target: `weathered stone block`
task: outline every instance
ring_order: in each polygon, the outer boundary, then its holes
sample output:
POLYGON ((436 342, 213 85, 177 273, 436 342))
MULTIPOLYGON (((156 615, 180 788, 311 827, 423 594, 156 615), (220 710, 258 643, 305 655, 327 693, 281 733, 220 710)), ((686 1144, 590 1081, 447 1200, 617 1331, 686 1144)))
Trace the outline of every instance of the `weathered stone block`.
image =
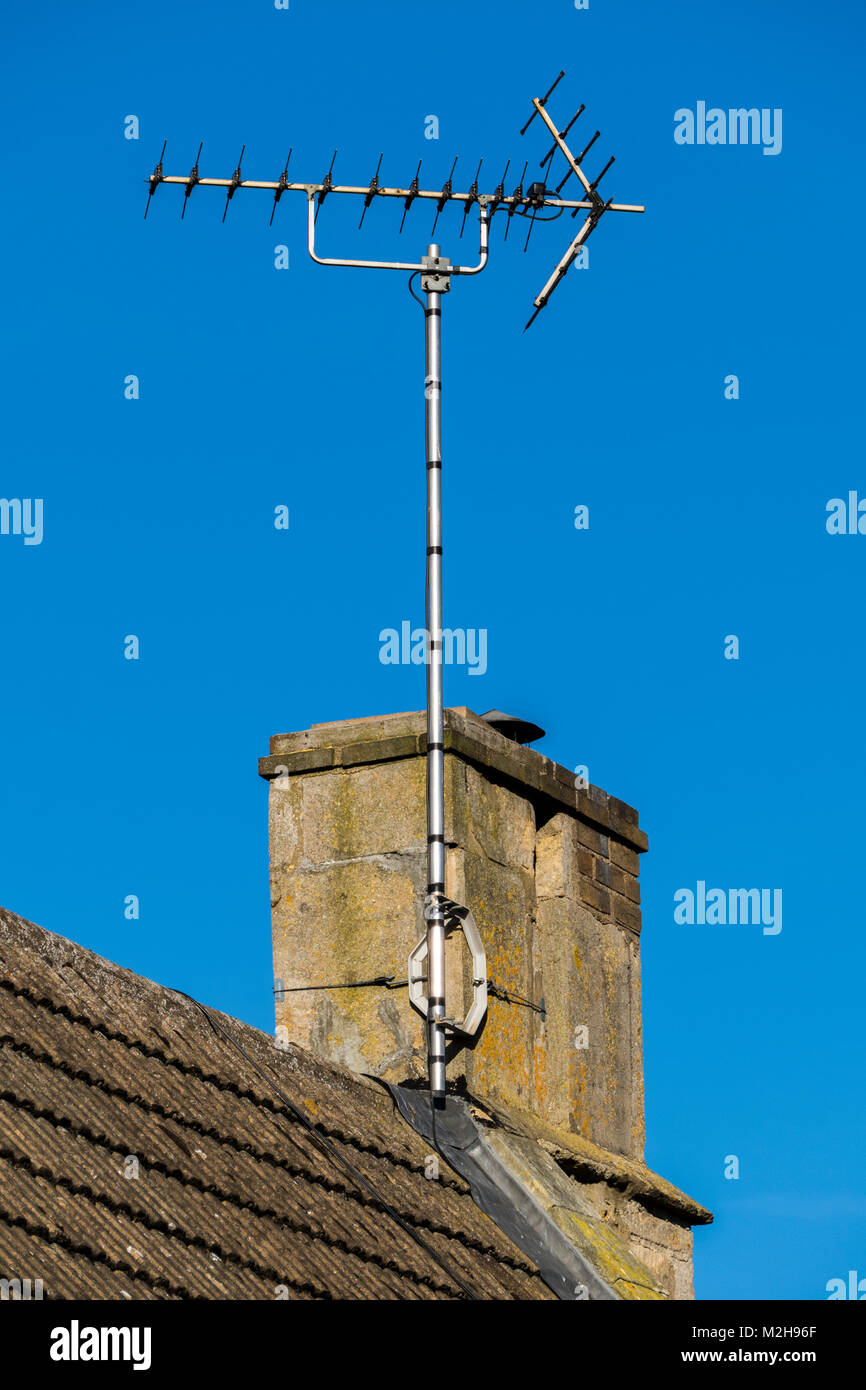
POLYGON ((375 854, 400 854, 425 848, 426 842, 423 760, 416 758, 375 765, 321 772, 304 779, 302 809, 303 862, 307 865, 323 864, 375 854))
MULTIPOLYGON (((500 987, 529 1001, 534 999, 534 972, 533 943, 535 908, 533 879, 530 872, 508 867, 469 852, 463 856, 464 901, 470 903, 487 952, 489 979, 500 987)), ((530 1009, 491 996, 485 1025, 464 1051, 465 1076, 472 1092, 479 1095, 489 1094, 509 1104, 530 1108, 533 1102, 534 1024, 537 1015, 530 1009)))
POLYGON ((499 864, 533 873, 535 862, 535 819, 531 801, 506 787, 486 779, 473 766, 465 765, 465 845, 469 853, 481 856, 499 864))
POLYGON ((635 877, 639 876, 640 868, 640 861, 638 853, 613 837, 610 841, 610 857, 612 862, 629 874, 635 877))
POLYGON ((579 819, 576 822, 576 830, 577 838, 581 845, 595 854, 607 858, 609 853, 609 837, 603 834, 579 819))
POLYGON ((630 902, 614 894, 612 901, 612 912, 614 920, 618 925, 626 928, 630 931, 639 934, 641 929, 641 914, 639 908, 630 902))
POLYGON ((607 917, 610 913, 610 895, 607 889, 601 887, 595 882, 582 875, 579 880, 579 895, 582 902, 594 909, 601 917, 607 917))
POLYGON ((639 959, 622 933, 613 923, 605 923, 574 901, 556 898, 538 903, 538 958, 547 1015, 537 1050, 536 1085, 537 1113, 558 1128, 572 1130, 615 1152, 640 1157, 643 1143, 643 1109, 641 1040, 634 1023, 635 1000, 639 1003, 639 959))
MULTIPOLYGON (((559 813, 540 826, 536 834, 536 859, 535 874, 536 896, 539 900, 548 898, 576 896, 575 877, 575 864, 580 862, 577 839, 577 829, 574 817, 564 813, 559 813)), ((592 858, 586 851, 579 851, 588 855, 586 862, 591 872, 592 858)))
POLYGON ((424 853, 419 850, 394 862, 378 859, 351 861, 315 869, 286 868, 280 879, 282 893, 273 911, 274 973, 286 992, 276 1005, 277 1025, 287 1027, 289 1038, 310 1051, 361 1072, 402 1080, 425 1074, 423 1020, 408 1005, 406 990, 388 990, 378 986, 350 989, 321 989, 385 975, 405 980, 407 955, 423 932, 420 903, 426 874, 424 853))

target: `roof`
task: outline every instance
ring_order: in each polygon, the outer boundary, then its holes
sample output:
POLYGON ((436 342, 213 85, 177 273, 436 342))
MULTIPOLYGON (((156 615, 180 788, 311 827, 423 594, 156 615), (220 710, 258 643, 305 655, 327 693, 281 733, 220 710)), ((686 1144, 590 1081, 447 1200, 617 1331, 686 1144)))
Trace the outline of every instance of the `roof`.
POLYGON ((402 1120, 390 1095, 376 1086, 177 993, 121 968, 53 933, 0 909, 0 1278, 41 1279, 47 1299, 450 1299, 471 1295, 485 1299, 555 1299, 533 1262, 474 1203, 467 1183, 441 1159, 438 1181, 424 1176, 431 1147, 402 1120))

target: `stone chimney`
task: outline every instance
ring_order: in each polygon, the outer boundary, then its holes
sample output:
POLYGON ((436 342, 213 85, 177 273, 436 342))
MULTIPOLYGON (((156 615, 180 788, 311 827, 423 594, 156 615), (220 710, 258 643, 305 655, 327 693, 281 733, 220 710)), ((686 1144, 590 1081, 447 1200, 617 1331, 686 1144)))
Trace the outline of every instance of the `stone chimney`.
MULTIPOLYGON (((609 1151, 642 1161, 644 1138, 640 973, 639 856, 648 846, 634 809, 594 787, 577 787, 574 773, 498 732, 463 707, 445 712, 446 893, 472 910, 486 947, 493 992, 485 1022, 474 1039, 456 1038, 449 1049, 448 1080, 464 1080, 471 1094, 532 1114, 561 1130, 574 1131, 609 1151)), ((422 902, 426 884, 425 715, 421 712, 314 725, 309 730, 275 736, 259 773, 270 782, 270 838, 276 1022, 292 1041, 326 1059, 398 1083, 426 1076, 424 1026, 405 989, 408 953, 424 933, 422 902)), ((449 1014, 457 1015, 471 988, 470 962, 459 933, 449 939, 449 1014)))

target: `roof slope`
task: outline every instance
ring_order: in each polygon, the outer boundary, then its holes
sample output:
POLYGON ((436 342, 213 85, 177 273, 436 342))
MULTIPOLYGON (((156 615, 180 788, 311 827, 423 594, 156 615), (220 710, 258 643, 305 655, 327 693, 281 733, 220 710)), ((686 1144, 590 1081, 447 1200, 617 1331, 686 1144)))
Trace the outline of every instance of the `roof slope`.
POLYGON ((440 1159, 439 1180, 424 1177, 429 1146, 403 1123, 390 1098, 375 1086, 212 1010, 207 1012, 249 1058, 218 1033, 200 1005, 0 909, 0 1278, 43 1279, 44 1298, 143 1299, 437 1299, 465 1297, 460 1284, 483 1299, 555 1299, 532 1263, 474 1204, 467 1184, 440 1159), (256 1063, 430 1248, 424 1249, 316 1140, 252 1065, 256 1063))

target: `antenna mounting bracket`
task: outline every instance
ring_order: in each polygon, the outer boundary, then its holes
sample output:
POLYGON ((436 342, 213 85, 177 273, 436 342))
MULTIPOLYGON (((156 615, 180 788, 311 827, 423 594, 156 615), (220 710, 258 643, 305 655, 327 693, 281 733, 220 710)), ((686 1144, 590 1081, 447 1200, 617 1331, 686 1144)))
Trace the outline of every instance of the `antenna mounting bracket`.
MULTIPOLYGON (((462 930, 472 961, 472 976, 473 998, 465 1017, 459 1021, 452 1019, 442 1020, 447 1028, 471 1036, 475 1034, 487 1011, 487 967, 486 954, 480 933, 470 910, 437 893, 437 907, 443 912, 446 936, 458 929, 462 930)), ((424 993, 426 975, 422 975, 421 968, 428 954, 428 942, 426 932, 408 957, 409 998, 412 1005, 426 1018, 428 1013, 428 1000, 424 993)), ((425 913, 430 910, 430 898, 428 897, 425 913)))
POLYGON ((421 276, 421 287, 424 292, 445 293, 450 290, 451 270, 451 263, 448 257, 424 255, 421 260, 425 270, 421 276))

